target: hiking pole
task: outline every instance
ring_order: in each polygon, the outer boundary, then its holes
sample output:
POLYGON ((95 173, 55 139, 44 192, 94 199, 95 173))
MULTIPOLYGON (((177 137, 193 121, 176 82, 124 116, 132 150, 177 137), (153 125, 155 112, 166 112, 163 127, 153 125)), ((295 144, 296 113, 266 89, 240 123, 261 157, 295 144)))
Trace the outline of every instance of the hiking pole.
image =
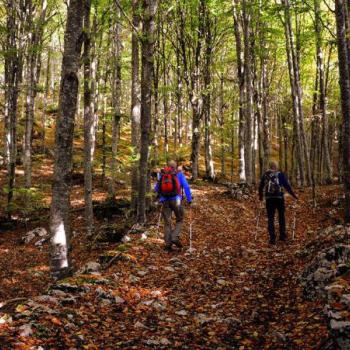
POLYGON ((256 214, 257 212, 256 219, 256 225, 255 238, 254 238, 256 242, 258 233, 260 218, 261 212, 261 208, 260 208, 258 203, 257 207, 256 211, 257 210, 256 214))
POLYGON ((190 246, 189 250, 188 250, 190 254, 193 252, 192 243, 192 208, 190 205, 190 219, 189 232, 189 236, 190 246))
POLYGON ((157 237, 159 238, 160 235, 159 234, 160 227, 162 214, 162 205, 160 205, 160 209, 157 225, 157 237))
POLYGON ((294 211, 293 223, 292 230, 292 238, 294 241, 295 237, 296 223, 296 208, 294 211))

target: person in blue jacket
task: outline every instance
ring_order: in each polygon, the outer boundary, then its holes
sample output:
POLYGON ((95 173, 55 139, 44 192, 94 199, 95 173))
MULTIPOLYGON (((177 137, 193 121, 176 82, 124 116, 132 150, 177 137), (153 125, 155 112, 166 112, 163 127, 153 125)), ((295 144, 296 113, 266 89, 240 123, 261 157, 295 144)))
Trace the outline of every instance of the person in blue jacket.
POLYGON ((279 238, 282 242, 286 240, 285 206, 284 197, 284 188, 294 199, 298 199, 291 187, 284 173, 278 170, 278 166, 276 162, 272 161, 269 164, 269 169, 263 175, 260 182, 259 191, 259 198, 261 202, 265 195, 268 220, 268 230, 270 238, 269 243, 271 244, 275 244, 276 239, 274 221, 276 209, 278 211, 279 221, 279 227, 280 233, 279 238))
POLYGON ((176 161, 172 160, 168 162, 168 167, 171 168, 178 180, 181 190, 180 192, 173 196, 165 196, 161 194, 160 187, 160 183, 162 174, 161 173, 155 186, 155 190, 159 195, 159 200, 162 205, 162 214, 164 221, 164 231, 165 251, 172 251, 173 244, 179 248, 182 248, 182 244, 180 240, 180 236, 184 218, 184 209, 182 205, 183 193, 184 192, 186 196, 187 201, 191 206, 192 200, 192 196, 190 188, 185 176, 179 168, 178 170, 176 161), (174 228, 172 228, 172 212, 174 212, 176 219, 176 224, 174 228))

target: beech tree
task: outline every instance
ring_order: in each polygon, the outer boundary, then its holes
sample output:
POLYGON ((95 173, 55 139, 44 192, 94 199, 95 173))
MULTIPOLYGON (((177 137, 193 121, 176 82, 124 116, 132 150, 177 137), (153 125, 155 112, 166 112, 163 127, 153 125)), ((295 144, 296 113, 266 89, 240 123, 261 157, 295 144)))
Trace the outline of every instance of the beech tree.
POLYGON ((344 218, 346 223, 350 223, 350 72, 349 68, 350 60, 350 42, 347 34, 349 26, 349 14, 348 3, 344 0, 336 0, 335 3, 336 7, 335 8, 337 32, 338 57, 339 59, 339 80, 341 95, 341 103, 343 119, 342 136, 342 143, 343 175, 344 182, 345 202, 344 218))
POLYGON ((139 174, 138 208, 137 218, 139 223, 144 223, 146 220, 146 203, 148 176, 149 175, 148 166, 149 148, 150 142, 152 93, 153 66, 155 38, 155 18, 157 10, 157 0, 141 0, 142 18, 141 58, 141 136, 140 151, 139 174))
POLYGON ((52 197, 50 219, 51 241, 51 265, 53 272, 60 276, 64 275, 68 271, 69 265, 68 253, 70 237, 70 223, 69 219, 70 199, 70 180, 72 168, 72 154, 74 123, 77 106, 78 87, 79 85, 78 73, 80 64, 80 57, 83 40, 83 29, 84 5, 83 0, 71 0, 67 10, 67 20, 64 38, 64 49, 62 61, 60 90, 59 101, 59 112, 56 124, 55 145, 55 159, 52 192, 52 197))

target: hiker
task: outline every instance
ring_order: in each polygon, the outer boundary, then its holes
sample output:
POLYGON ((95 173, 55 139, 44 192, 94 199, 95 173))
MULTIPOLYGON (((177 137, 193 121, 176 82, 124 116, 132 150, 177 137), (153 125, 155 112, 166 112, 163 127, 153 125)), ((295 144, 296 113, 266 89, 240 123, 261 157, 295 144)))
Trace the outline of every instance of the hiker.
POLYGON ((276 239, 274 221, 276 208, 279 216, 279 227, 280 233, 279 238, 282 242, 286 240, 285 206, 283 189, 285 189, 293 198, 298 199, 291 187, 284 173, 278 170, 278 166, 276 162, 272 161, 269 164, 269 170, 264 173, 261 179, 259 189, 259 198, 262 202, 265 192, 267 214, 268 218, 268 231, 270 236, 269 243, 274 244, 276 243, 276 239))
POLYGON ((187 201, 191 206, 192 198, 191 191, 185 176, 182 172, 178 170, 176 161, 172 160, 168 162, 168 166, 163 169, 155 187, 155 191, 159 194, 159 199, 162 204, 162 214, 164 221, 164 229, 165 251, 172 251, 172 244, 179 248, 182 248, 182 244, 179 239, 184 217, 184 210, 182 204, 183 190, 185 193, 187 201), (175 228, 172 228, 172 212, 175 212, 176 222, 175 228))

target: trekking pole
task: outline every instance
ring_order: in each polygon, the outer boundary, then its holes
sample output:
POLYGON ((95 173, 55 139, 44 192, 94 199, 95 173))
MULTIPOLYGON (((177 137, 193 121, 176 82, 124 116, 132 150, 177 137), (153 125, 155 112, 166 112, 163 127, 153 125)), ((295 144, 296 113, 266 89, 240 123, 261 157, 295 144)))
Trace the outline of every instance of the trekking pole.
POLYGON ((259 207, 259 203, 257 206, 256 224, 255 238, 254 238, 256 242, 258 233, 260 218, 261 212, 261 208, 259 207))
POLYGON ((192 245, 192 208, 190 205, 190 218, 189 233, 189 238, 190 244, 189 253, 191 254, 193 250, 192 245))
POLYGON ((292 238, 294 241, 295 237, 296 223, 296 208, 294 211, 293 223, 292 230, 292 238))
POLYGON ((158 239, 160 235, 159 233, 161 221, 162 213, 162 206, 160 206, 160 210, 157 224, 157 235, 158 239))

